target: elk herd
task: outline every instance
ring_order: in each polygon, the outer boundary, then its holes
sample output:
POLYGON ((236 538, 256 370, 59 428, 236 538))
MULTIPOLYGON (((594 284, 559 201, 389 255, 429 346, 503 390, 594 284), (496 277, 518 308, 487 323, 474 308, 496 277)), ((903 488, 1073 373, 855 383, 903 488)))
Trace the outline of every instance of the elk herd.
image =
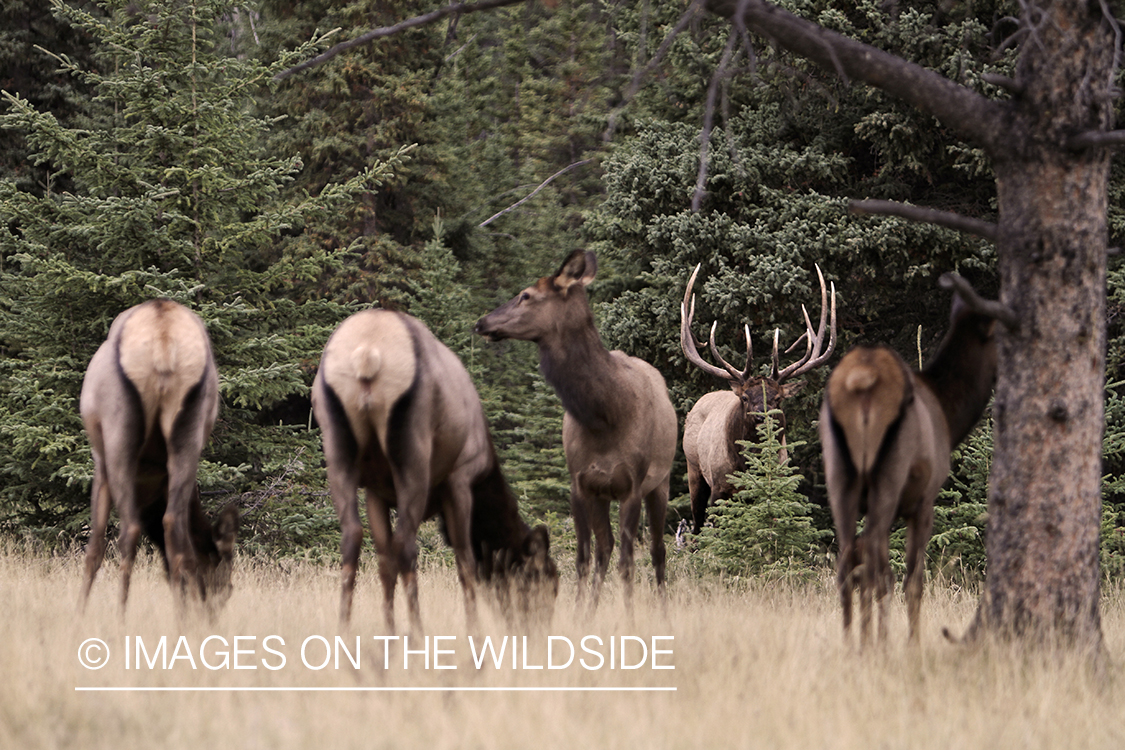
MULTIPOLYGON (((411 629, 420 630, 416 536, 423 521, 438 516, 456 562, 469 628, 476 624, 478 590, 487 585, 509 615, 551 617, 560 579, 546 526, 531 527, 520 517, 517 498, 505 480, 480 399, 465 366, 421 321, 402 313, 370 308, 345 319, 327 341, 312 388, 312 409, 321 431, 329 490, 341 527, 340 622, 349 622, 364 530, 359 515, 360 487, 382 584, 385 628, 393 633, 395 590, 401 578, 411 629)), ((886 597, 893 586, 888 544, 892 523, 902 518, 907 527, 905 592, 911 641, 917 641, 925 552, 933 527, 934 500, 949 472, 951 450, 968 434, 988 402, 996 372, 996 322, 1014 329, 1014 317, 1000 303, 981 299, 962 277, 946 273, 939 283, 953 294, 949 330, 927 367, 916 372, 886 345, 859 345, 847 352, 828 376, 817 426, 823 453, 824 478, 838 542, 837 581, 846 636, 852 621, 852 589, 860 590, 860 643, 869 641, 873 598, 879 609, 877 637, 886 639, 886 597)), ((212 523, 203 511, 197 479, 199 460, 218 416, 219 377, 206 328, 199 317, 177 302, 156 298, 120 313, 88 366, 79 405, 93 454, 92 517, 80 603, 84 609, 104 555, 110 506, 118 510, 122 610, 141 532, 159 549, 177 602, 190 598, 212 609, 228 598, 239 513, 230 505, 212 523)), ((536 342, 543 378, 554 388, 564 409, 562 440, 570 479, 579 611, 596 608, 615 544, 610 509, 618 504, 619 567, 627 610, 631 611, 636 548, 643 509, 658 593, 665 591, 665 525, 679 424, 663 377, 652 364, 603 346, 585 290, 598 270, 594 253, 575 250, 554 275, 542 277, 476 323, 475 332, 494 341, 513 339, 536 342)), ((817 327, 802 305, 804 331, 785 353, 804 345, 803 354, 783 368, 776 329, 767 375, 754 368, 750 328, 744 325, 747 358, 740 369, 723 358, 716 343, 717 320, 710 328, 708 363, 692 330, 698 265, 688 280, 681 307, 680 341, 686 362, 731 386, 702 396, 686 416, 682 441, 694 532, 705 525, 709 506, 734 496, 730 475, 745 468, 739 441, 753 440, 760 420, 805 386, 798 378, 828 363, 837 341, 836 291, 816 266, 821 300, 817 327)))

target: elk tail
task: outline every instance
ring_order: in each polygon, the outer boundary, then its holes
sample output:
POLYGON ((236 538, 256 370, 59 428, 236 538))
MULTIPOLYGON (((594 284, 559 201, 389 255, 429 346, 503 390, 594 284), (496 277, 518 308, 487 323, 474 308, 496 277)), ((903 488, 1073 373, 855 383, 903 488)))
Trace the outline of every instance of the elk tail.
POLYGON ((860 347, 849 353, 833 373, 829 383, 829 395, 833 418, 843 431, 852 463, 862 476, 869 476, 877 461, 887 433, 899 418, 912 396, 911 380, 904 364, 894 352, 884 347, 860 347))
POLYGON ((361 344, 353 351, 351 359, 354 373, 361 386, 363 404, 365 408, 371 406, 372 386, 383 367, 383 356, 378 347, 368 344, 361 344))

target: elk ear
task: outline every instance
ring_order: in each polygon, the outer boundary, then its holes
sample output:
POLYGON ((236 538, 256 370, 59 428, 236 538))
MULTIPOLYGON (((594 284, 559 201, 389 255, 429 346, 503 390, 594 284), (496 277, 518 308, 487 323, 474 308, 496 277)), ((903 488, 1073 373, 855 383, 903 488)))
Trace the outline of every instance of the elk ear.
POLYGON ((797 381, 792 381, 781 384, 779 390, 781 399, 786 399, 796 395, 803 389, 806 384, 806 381, 801 380, 797 381))
POLYGON ((565 292, 576 283, 586 286, 594 279, 597 267, 596 257, 594 253, 575 249, 567 258, 556 274, 553 280, 556 286, 565 292))
POLYGON ((223 559, 233 559, 238 527, 240 522, 240 518, 238 508, 232 504, 222 510, 213 526, 212 535, 220 554, 223 559))

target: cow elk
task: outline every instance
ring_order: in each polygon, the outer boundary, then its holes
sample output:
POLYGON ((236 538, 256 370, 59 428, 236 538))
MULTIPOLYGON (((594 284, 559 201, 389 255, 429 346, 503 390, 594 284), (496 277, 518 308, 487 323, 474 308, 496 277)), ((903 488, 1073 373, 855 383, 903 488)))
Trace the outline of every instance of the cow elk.
POLYGON ((502 474, 479 397, 462 362, 419 321, 405 314, 373 309, 353 314, 338 327, 327 343, 313 387, 312 406, 322 432, 331 495, 341 524, 342 582, 340 620, 349 622, 363 531, 358 512, 358 487, 364 487, 367 516, 378 557, 387 632, 394 632, 394 592, 399 575, 403 580, 413 630, 421 633, 416 572, 418 527, 428 518, 441 514, 447 539, 453 549, 464 594, 468 627, 475 627, 477 576, 507 589, 510 583, 523 598, 519 605, 528 615, 543 617, 542 607, 552 608, 559 581, 545 525, 530 529, 520 518, 515 497, 502 474), (390 511, 397 511, 392 533, 390 511))
POLYGON ((207 331, 201 319, 182 305, 166 299, 154 299, 124 311, 113 321, 106 341, 98 348, 87 369, 80 395, 80 411, 91 445, 94 465, 91 534, 87 548, 81 606, 83 610, 105 553, 106 531, 111 504, 117 507, 120 523, 119 543, 122 575, 121 604, 124 610, 140 532, 144 531, 161 552, 174 593, 181 597, 186 589, 214 608, 228 599, 239 513, 233 505, 223 510, 213 527, 202 509, 197 482, 198 463, 218 412, 218 378, 207 331))
MULTIPOLYGON (((791 351, 805 339, 805 354, 797 361, 783 368, 779 366, 778 333, 775 329, 770 373, 765 376, 751 376, 753 355, 749 327, 745 325, 746 353, 745 366, 740 371, 719 354, 715 341, 716 322, 712 324, 709 343, 712 354, 722 367, 714 366, 703 359, 691 330, 695 301, 692 291, 700 267, 697 265, 689 280, 681 308, 681 346, 687 360, 704 372, 729 382, 731 390, 711 392, 699 399, 686 418, 682 447, 686 458, 693 519, 693 532, 698 533, 706 520, 706 507, 735 494, 728 475, 744 469, 745 461, 738 441, 757 441, 756 429, 764 412, 779 408, 781 401, 799 393, 805 382, 790 380, 822 365, 833 354, 836 338, 836 320, 835 289, 832 284, 831 317, 828 346, 824 348, 828 307, 828 295, 820 268, 816 267, 821 289, 821 316, 815 333, 807 312, 802 305, 806 330, 787 351, 791 351)), ((780 427, 784 430, 785 423, 782 415, 780 427)))
POLYGON ((637 358, 605 348, 596 329, 585 288, 595 277, 597 265, 593 252, 572 251, 555 275, 544 277, 477 322, 475 331, 495 341, 510 338, 537 342, 542 374, 556 391, 564 407, 563 444, 571 480, 571 506, 577 538, 578 597, 583 601, 590 560, 591 530, 596 538, 595 567, 590 607, 596 607, 614 545, 609 515, 611 501, 619 501, 620 552, 619 569, 623 577, 626 606, 631 607, 634 570, 634 548, 643 503, 647 511, 651 532, 651 554, 658 588, 663 594, 665 582, 664 522, 667 510, 670 474, 677 436, 677 419, 662 376, 653 366, 637 358))
POLYGON ((910 370, 898 354, 886 346, 860 346, 849 351, 832 372, 827 385, 819 423, 829 500, 838 536, 839 551, 837 575, 845 635, 849 632, 852 618, 852 589, 858 585, 861 611, 860 645, 868 643, 873 595, 879 606, 878 639, 884 641, 887 632, 885 598, 893 583, 888 544, 891 527, 896 518, 904 518, 907 528, 905 589, 910 641, 917 642, 926 547, 932 532, 935 499, 950 470, 950 451, 970 432, 988 402, 996 375, 995 320, 999 320, 1011 329, 1017 324, 1013 314, 998 302, 982 300, 965 280, 955 274, 944 274, 940 286, 954 291, 950 328, 929 364, 920 372, 910 370), (855 535, 859 515, 865 515, 863 534, 855 535))

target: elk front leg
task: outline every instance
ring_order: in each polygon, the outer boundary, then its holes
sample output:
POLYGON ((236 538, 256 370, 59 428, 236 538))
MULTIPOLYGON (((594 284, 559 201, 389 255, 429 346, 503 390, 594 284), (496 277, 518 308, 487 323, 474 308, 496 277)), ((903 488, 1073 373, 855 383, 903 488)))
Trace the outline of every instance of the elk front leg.
POLYGON ((632 495, 622 501, 619 510, 619 528, 621 536, 621 542, 618 567, 623 583, 623 595, 627 613, 632 614, 632 603, 635 568, 635 542, 639 527, 642 498, 638 495, 632 495))
POLYGON ((596 609, 599 601, 601 588, 604 582, 614 545, 614 539, 610 519, 610 508, 608 499, 597 498, 586 505, 590 513, 590 517, 595 543, 595 569, 592 583, 591 602, 591 610, 596 609))
POLYGON ((589 571, 591 552, 591 528, 585 500, 580 494, 575 484, 572 482, 571 497, 571 511, 574 522, 577 548, 576 555, 577 596, 576 603, 579 608, 583 607, 586 590, 586 579, 589 571))

